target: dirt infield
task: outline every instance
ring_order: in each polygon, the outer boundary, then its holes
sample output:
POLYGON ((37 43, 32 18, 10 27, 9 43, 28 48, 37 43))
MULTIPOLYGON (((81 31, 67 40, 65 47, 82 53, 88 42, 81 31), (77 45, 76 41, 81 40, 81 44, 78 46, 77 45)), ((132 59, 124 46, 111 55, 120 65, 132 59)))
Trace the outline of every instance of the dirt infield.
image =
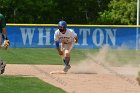
POLYGON ((105 67, 100 69, 99 68, 93 71, 95 72, 81 72, 77 70, 76 72, 75 68, 77 67, 73 66, 72 66, 71 70, 66 74, 50 74, 51 71, 55 71, 63 69, 63 66, 59 65, 30 65, 22 64, 24 65, 14 64, 7 64, 5 73, 2 75, 6 75, 33 76, 37 77, 40 79, 51 84, 61 88, 68 92, 69 93, 140 93, 140 87, 135 79, 137 72, 139 69, 140 68, 128 67, 108 67, 110 68, 105 67))

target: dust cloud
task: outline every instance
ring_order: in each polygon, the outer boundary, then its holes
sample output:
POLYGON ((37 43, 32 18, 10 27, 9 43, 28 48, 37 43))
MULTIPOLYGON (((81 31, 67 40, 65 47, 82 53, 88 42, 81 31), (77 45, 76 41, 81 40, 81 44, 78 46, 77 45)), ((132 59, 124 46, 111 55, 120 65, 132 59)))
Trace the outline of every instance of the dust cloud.
POLYGON ((81 61, 77 64, 73 64, 71 69, 70 72, 75 73, 87 74, 91 74, 102 73, 109 72, 110 69, 111 71, 110 67, 127 67, 132 68, 130 67, 138 66, 138 58, 137 60, 138 56, 137 51, 133 50, 131 50, 120 48, 116 49, 112 49, 108 46, 102 46, 104 47, 100 48, 98 52, 94 54, 88 53, 86 53, 86 55, 85 59, 81 61))
POLYGON ((103 46, 105 47, 101 48, 97 54, 94 54, 86 53, 86 58, 77 64, 72 65, 72 67, 71 72, 75 73, 88 74, 96 74, 98 72, 99 74, 99 70, 101 72, 103 72, 101 71, 105 69, 101 66, 105 65, 103 64, 106 63, 106 58, 108 53, 108 49, 110 49, 106 46, 103 46))

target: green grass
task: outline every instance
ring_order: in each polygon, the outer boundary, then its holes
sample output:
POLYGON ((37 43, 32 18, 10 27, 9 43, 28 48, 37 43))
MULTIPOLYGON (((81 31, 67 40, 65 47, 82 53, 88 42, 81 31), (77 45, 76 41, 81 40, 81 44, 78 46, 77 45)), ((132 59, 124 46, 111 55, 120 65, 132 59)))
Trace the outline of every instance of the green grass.
MULTIPOLYGON (((2 59, 6 61, 7 63, 12 64, 63 64, 62 58, 59 56, 57 50, 53 48, 12 48, 6 51, 4 50, 0 50, 0 59, 2 59)), ((86 51, 88 51, 88 49, 73 49, 71 55, 71 62, 78 62, 83 59, 84 59, 86 55, 85 54, 86 51)), ((90 52, 96 51, 98 50, 93 50, 90 52)))
MULTIPOLYGON (((60 64, 58 65, 63 64, 63 62, 61 58, 58 54, 57 50, 53 48, 12 48, 6 51, 4 50, 0 50, 0 59, 2 59, 6 61, 7 63, 12 64, 60 64)), ((106 49, 73 49, 71 53, 71 63, 77 63, 89 57, 88 56, 87 54, 90 54, 92 57, 96 59, 97 55, 99 56, 97 60, 101 58, 99 57, 105 56, 105 57, 104 61, 112 65, 116 66, 128 64, 132 64, 136 65, 140 63, 139 61, 140 59, 140 50, 136 51, 137 50, 120 49, 108 49, 107 53, 106 51, 104 56, 100 54, 103 52, 103 54, 106 49)))
POLYGON ((0 93, 66 93, 65 91, 59 88, 53 86, 47 83, 42 81, 37 78, 33 77, 22 77, 6 76, 0 76, 0 93))
POLYGON ((14 64, 14 63, 23 64, 23 63, 26 64, 58 64, 62 63, 60 62, 61 60, 57 54, 57 53, 58 52, 53 49, 37 48, 11 48, 13 49, 9 49, 8 51, 1 50, 0 53, 1 59, 4 59, 7 63, 14 64))

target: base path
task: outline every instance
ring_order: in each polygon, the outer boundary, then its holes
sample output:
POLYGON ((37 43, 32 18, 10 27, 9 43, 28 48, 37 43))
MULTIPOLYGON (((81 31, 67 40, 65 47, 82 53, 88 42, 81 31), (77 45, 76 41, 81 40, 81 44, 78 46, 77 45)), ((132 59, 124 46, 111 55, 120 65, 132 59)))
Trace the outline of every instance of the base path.
POLYGON ((73 65, 71 69, 67 74, 50 74, 51 71, 56 71, 64 69, 62 65, 38 65, 12 64, 7 64, 5 72, 3 75, 30 76, 37 77, 42 80, 55 86, 59 87, 63 89, 69 93, 140 93, 140 87, 137 82, 135 78, 136 78, 137 71, 139 70, 138 68, 128 67, 117 67, 103 68, 99 69, 98 67, 98 71, 95 70, 93 74, 93 72, 86 72, 80 71, 76 70, 76 72, 73 65))

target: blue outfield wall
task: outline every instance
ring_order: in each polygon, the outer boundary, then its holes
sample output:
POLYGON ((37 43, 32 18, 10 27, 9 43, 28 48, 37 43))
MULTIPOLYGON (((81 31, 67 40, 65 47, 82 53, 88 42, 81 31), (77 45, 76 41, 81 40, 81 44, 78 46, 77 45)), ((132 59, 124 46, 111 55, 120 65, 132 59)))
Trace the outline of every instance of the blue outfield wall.
MULTIPOLYGON (((75 25, 77 26, 68 26, 68 28, 73 29, 77 34, 79 38, 79 43, 74 46, 77 48, 99 48, 106 44, 113 48, 124 47, 128 48, 135 49, 138 47, 139 40, 139 36, 138 29, 135 27, 130 27, 124 26, 126 27, 116 26, 81 26, 75 25)), ((41 26, 37 25, 27 26, 29 25, 7 25, 7 31, 8 37, 11 43, 10 47, 13 48, 53 48, 55 47, 54 42, 54 36, 53 38, 54 33, 57 28, 57 25, 48 26, 48 25, 41 26)))

